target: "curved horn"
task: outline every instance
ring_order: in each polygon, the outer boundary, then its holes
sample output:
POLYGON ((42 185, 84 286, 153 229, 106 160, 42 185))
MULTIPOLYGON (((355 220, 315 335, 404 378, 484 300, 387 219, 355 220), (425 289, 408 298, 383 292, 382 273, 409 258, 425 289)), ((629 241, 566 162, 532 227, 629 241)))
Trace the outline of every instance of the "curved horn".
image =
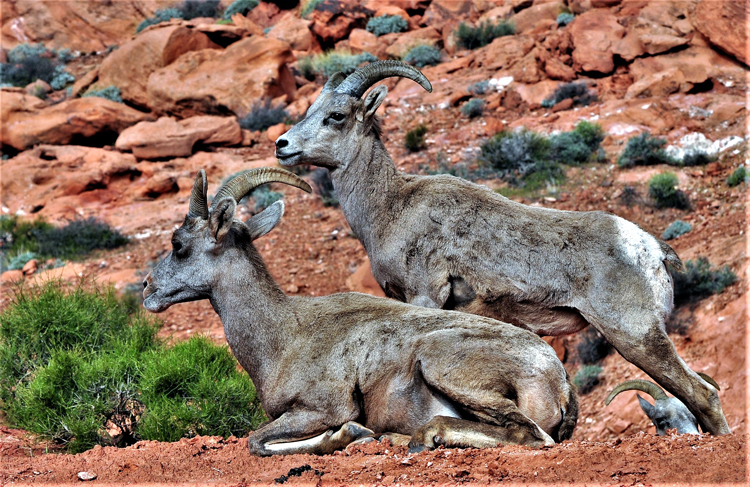
POLYGON ((273 182, 278 182, 290 185, 301 189, 309 193, 312 191, 310 186, 307 182, 290 172, 279 168, 265 167, 245 171, 224 184, 218 191, 213 201, 211 208, 214 209, 217 203, 222 199, 228 197, 232 197, 235 201, 239 201, 257 187, 263 184, 273 182))
POLYGON ((196 179, 191 193, 188 216, 193 217, 199 217, 203 219, 208 219, 209 216, 207 202, 207 183, 205 170, 201 169, 196 179))
POLYGON ((697 372, 698 375, 704 380, 714 387, 717 391, 721 390, 717 382, 711 377, 706 374, 701 372, 697 372))
POLYGON ((335 90, 338 93, 344 93, 359 98, 372 86, 379 81, 389 77, 402 77, 410 79, 418 83, 428 92, 432 92, 432 86, 425 76, 416 68, 400 61, 390 60, 377 61, 357 70, 346 78, 335 90))
POLYGON ((605 401, 605 405, 609 405, 612 400, 620 393, 629 390, 638 390, 646 393, 653 397, 654 400, 663 400, 669 398, 666 394, 659 386, 652 382, 640 379, 627 381, 617 386, 607 397, 605 401))

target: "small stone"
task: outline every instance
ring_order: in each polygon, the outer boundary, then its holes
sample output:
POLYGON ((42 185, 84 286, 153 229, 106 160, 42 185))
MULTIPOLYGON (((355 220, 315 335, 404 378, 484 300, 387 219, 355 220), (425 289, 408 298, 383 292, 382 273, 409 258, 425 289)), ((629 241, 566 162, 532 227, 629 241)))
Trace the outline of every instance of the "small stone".
POLYGON ((266 134, 268 138, 271 142, 275 142, 279 137, 291 128, 284 123, 280 123, 271 127, 267 130, 266 134))
POLYGON ((97 475, 92 472, 82 471, 77 474, 79 480, 84 481, 89 481, 93 480, 97 478, 97 475))
POLYGON ((22 271, 24 275, 32 275, 37 271, 38 267, 38 261, 35 259, 31 259, 23 266, 22 271))
POLYGON ((290 294, 294 294, 300 291, 298 286, 294 284, 290 284, 290 285, 286 287, 285 291, 290 294))

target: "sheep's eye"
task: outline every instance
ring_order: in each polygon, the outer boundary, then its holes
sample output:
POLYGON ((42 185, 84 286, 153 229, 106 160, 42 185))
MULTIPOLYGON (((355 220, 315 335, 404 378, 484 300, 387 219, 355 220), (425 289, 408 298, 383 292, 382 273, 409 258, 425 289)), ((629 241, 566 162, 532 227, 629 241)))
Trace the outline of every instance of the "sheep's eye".
POLYGON ((337 122, 343 121, 345 119, 345 115, 343 113, 337 112, 332 112, 329 117, 333 120, 337 122))

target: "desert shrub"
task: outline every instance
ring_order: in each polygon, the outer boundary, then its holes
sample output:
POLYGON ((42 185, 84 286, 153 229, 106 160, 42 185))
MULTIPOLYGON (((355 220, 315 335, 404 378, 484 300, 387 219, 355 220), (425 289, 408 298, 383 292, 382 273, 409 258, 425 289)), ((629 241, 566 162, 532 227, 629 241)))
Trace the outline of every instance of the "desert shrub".
POLYGON ((306 79, 311 81, 315 79, 316 75, 315 70, 313 64, 313 56, 306 56, 299 59, 297 65, 297 69, 302 77, 306 79))
POLYGON ((404 62, 420 68, 430 65, 431 66, 439 64, 441 61, 441 53, 438 48, 424 44, 423 44, 412 47, 403 58, 404 62))
POLYGON ((264 210, 277 201, 283 198, 283 193, 272 191, 268 185, 264 185, 257 188, 251 193, 251 197, 255 200, 255 204, 254 211, 257 213, 264 210))
POLYGON ((232 16, 236 14, 245 15, 259 4, 259 0, 235 0, 225 10, 223 15, 224 19, 231 19, 232 16))
POLYGON ((672 272, 672 276, 674 284, 674 298, 675 304, 680 304, 699 300, 713 294, 720 294, 728 286, 737 281, 737 277, 727 265, 721 269, 713 269, 707 258, 700 257, 696 260, 689 260, 685 262, 685 273, 672 272))
MULTIPOLYGON (((7 265, 7 270, 17 270, 22 269, 25 264, 31 260, 37 258, 37 255, 33 252, 28 251, 16 255, 10 258, 7 265)), ((3 270, 6 270, 6 266, 3 266, 3 270)))
POLYGON ((578 123, 573 131, 553 135, 549 138, 551 155, 553 160, 569 165, 579 165, 586 162, 591 159, 592 155, 599 151, 601 142, 604 138, 604 133, 600 125, 584 121, 578 123))
POLYGON ((621 167, 631 167, 637 165, 645 165, 668 164, 673 162, 664 149, 667 141, 663 138, 654 137, 648 132, 644 132, 629 139, 625 149, 618 158, 618 165, 621 167))
POLYGON ((316 192, 321 198, 324 205, 325 206, 339 207, 339 202, 330 175, 329 170, 324 168, 319 168, 312 172, 311 177, 316 192))
POLYGON ((565 13, 560 13, 557 18, 556 21, 559 26, 565 26, 572 22, 575 18, 575 15, 571 13, 567 13, 563 12, 565 13))
POLYGON ((542 107, 549 108, 566 99, 572 99, 574 106, 587 106, 594 101, 596 101, 596 96, 588 90, 587 86, 583 83, 571 83, 567 83, 558 87, 549 98, 542 100, 542 107))
POLYGON ((636 187, 630 186, 625 186, 623 189, 621 194, 618 198, 622 203, 628 207, 630 207, 637 203, 641 202, 641 197, 636 187))
POLYGON ((90 89, 80 96, 85 97, 99 97, 107 99, 114 102, 123 103, 120 89, 114 85, 110 85, 101 89, 90 89))
POLYGON ((312 65, 313 71, 325 77, 329 77, 337 72, 341 72, 348 74, 354 72, 359 65, 366 62, 373 62, 378 60, 377 57, 368 52, 364 52, 359 54, 352 54, 347 52, 337 51, 329 51, 312 57, 312 65))
POLYGON ((466 116, 471 119, 478 117, 482 115, 484 111, 484 101, 478 98, 472 98, 463 105, 460 110, 462 114, 466 116))
POLYGON ((50 82, 51 88, 55 90, 60 90, 64 88, 69 84, 75 82, 75 78, 72 74, 68 73, 62 65, 58 65, 55 69, 53 78, 50 82))
POLYGON ((669 172, 665 172, 653 176, 648 182, 649 194, 653 199, 658 208, 670 208, 687 209, 690 205, 686 194, 677 188, 678 182, 678 177, 673 173, 669 172))
POLYGON ((370 18, 366 26, 366 30, 377 36, 381 36, 386 34, 393 33, 403 32, 407 31, 409 26, 407 21, 399 15, 382 15, 380 16, 370 18))
POLYGON ((613 348, 603 335, 594 328, 590 326, 586 331, 581 334, 581 340, 577 346, 577 350, 579 358, 583 364, 595 364, 610 354, 613 350, 613 348))
POLYGON ((21 220, 14 215, 8 216, 4 215, 0 217, 0 248, 4 255, 13 255, 28 251, 37 252, 38 246, 35 235, 41 231, 48 231, 52 229, 52 225, 39 219, 33 221, 21 220))
POLYGON ((603 371, 602 367, 595 365, 585 365, 579 369, 573 379, 573 383, 577 386, 579 394, 586 394, 595 388, 600 382, 600 375, 603 371))
POLYGON ((162 22, 166 22, 172 19, 177 18, 182 18, 182 13, 179 9, 175 8, 167 8, 165 9, 157 9, 155 12, 153 17, 145 19, 137 26, 136 33, 140 33, 141 31, 150 26, 158 24, 162 22))
POLYGON ((188 20, 204 17, 216 18, 219 14, 221 8, 220 5, 220 0, 184 0, 178 8, 181 13, 181 18, 188 20))
MULTIPOLYGON (((688 167, 693 166, 704 165, 710 163, 716 158, 704 152, 688 152, 683 158, 680 165, 688 167)), ((670 163, 674 163, 671 160, 670 163)))
POLYGON ((7 56, 8 62, 0 65, 0 83, 19 87, 23 87, 39 79, 49 83, 53 80, 56 74, 55 71, 58 65, 55 51, 47 49, 41 42, 37 44, 22 44, 8 51, 7 56))
POLYGON ((472 83, 467 89, 468 92, 477 95, 483 95, 489 90, 490 86, 488 79, 483 81, 472 83))
POLYGON ((495 24, 488 22, 482 23, 474 28, 466 23, 461 23, 455 32, 455 36, 459 45, 464 48, 469 49, 476 49, 484 46, 492 42, 495 38, 515 34, 515 24, 502 20, 495 24))
POLYGON ((662 234, 661 237, 665 241, 674 239, 691 231, 693 226, 689 223, 680 220, 676 220, 669 225, 662 234))
POLYGON ((734 187, 740 184, 750 181, 750 174, 744 166, 740 166, 728 177, 727 182, 728 187, 734 187))
POLYGON ((426 147, 424 135, 425 136, 428 130, 427 126, 423 124, 419 124, 419 125, 412 129, 408 131, 405 135, 405 139, 404 144, 407 149, 411 152, 418 152, 426 147))
POLYGON ((286 121, 289 117, 287 111, 282 107, 272 107, 270 97, 263 100, 257 101, 252 105, 250 113, 238 121, 242 129, 264 131, 270 127, 286 121))
POLYGON ((304 2, 303 1, 303 5, 301 9, 300 14, 302 18, 307 18, 310 13, 318 7, 318 6, 324 2, 324 0, 308 0, 304 2))

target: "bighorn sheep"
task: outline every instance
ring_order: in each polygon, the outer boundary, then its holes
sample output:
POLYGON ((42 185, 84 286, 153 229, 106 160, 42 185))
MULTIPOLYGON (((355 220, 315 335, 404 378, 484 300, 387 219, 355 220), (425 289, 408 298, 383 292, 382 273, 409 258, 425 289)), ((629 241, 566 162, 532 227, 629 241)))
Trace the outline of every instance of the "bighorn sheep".
POLYGON ((487 316, 523 327, 541 335, 562 335, 577 332, 590 324, 600 331, 619 353, 684 402, 706 430, 714 434, 730 433, 716 390, 687 367, 666 334, 664 324, 673 307, 673 285, 666 265, 683 266, 673 249, 625 219, 603 212, 571 212, 523 205, 465 180, 447 175, 419 176, 399 172, 382 142, 376 112, 387 94, 386 86, 377 86, 362 100, 363 93, 380 80, 396 76, 409 78, 431 92, 429 80, 417 69, 397 61, 381 61, 370 64, 345 77, 339 73, 330 78, 304 119, 276 140, 276 155, 283 166, 310 164, 329 168, 347 222, 367 250, 374 276, 388 296, 425 307, 451 309, 487 316))
MULTIPOLYGON (((657 385, 652 382, 640 379, 625 381, 610 392, 605 401, 605 405, 609 405, 614 398, 623 391, 638 390, 648 394, 655 400, 653 405, 636 394, 641 408, 655 426, 657 435, 661 436, 666 435, 667 429, 676 429, 679 434, 700 434, 698 422, 683 403, 676 398, 667 396, 665 392, 657 385)), ((720 389, 717 383, 709 376, 702 373, 697 374, 719 391, 720 389)))
POLYGON ((577 395, 553 349, 535 334, 488 318, 456 312, 428 309, 359 293, 345 293, 322 297, 291 297, 284 294, 268 272, 252 241, 268 233, 280 220, 285 206, 279 201, 244 223, 234 219, 237 201, 261 184, 277 180, 310 191, 305 181, 282 169, 266 168, 249 171, 222 186, 208 210, 205 173, 201 171, 194 186, 188 216, 172 236, 172 250, 144 280, 144 307, 158 313, 177 303, 208 298, 223 322, 226 338, 235 356, 251 377, 265 411, 272 420, 249 437, 249 449, 253 454, 329 453, 369 434, 387 432, 411 435, 410 450, 417 451, 439 445, 483 447, 506 443, 540 446, 571 437, 577 417, 577 395))

